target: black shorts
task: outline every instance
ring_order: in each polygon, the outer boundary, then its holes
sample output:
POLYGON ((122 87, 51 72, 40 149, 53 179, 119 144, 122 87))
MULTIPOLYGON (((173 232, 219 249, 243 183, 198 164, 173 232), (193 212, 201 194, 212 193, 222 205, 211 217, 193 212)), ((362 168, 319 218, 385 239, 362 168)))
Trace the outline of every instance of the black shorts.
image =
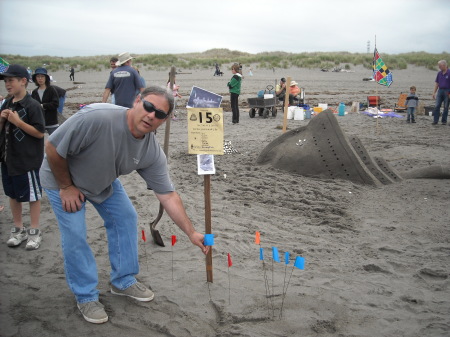
POLYGON ((42 188, 40 184, 39 174, 39 170, 33 170, 21 175, 15 176, 9 176, 8 173, 7 167, 5 163, 1 163, 2 179, 3 186, 5 195, 19 202, 33 202, 42 199, 42 188))

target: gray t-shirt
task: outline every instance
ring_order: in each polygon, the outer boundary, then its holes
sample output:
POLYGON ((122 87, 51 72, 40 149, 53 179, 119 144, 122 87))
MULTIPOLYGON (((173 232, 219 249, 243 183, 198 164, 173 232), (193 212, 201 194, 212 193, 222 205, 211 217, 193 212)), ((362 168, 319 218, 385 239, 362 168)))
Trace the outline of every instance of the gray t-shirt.
MULTIPOLYGON (((148 188, 160 194, 166 194, 175 190, 169 176, 166 157, 155 137, 153 132, 145 135, 144 139, 136 139, 131 133, 127 124, 126 113, 128 109, 110 104, 104 103, 95 103, 87 106, 71 117, 56 130, 49 138, 50 143, 54 145, 59 155, 67 160, 73 183, 88 199, 100 204, 112 194, 112 182, 121 175, 128 174, 136 170, 146 182, 148 188)), ((57 183, 51 171, 46 157, 45 156, 40 172, 41 185, 48 189, 58 189, 57 183)))
POLYGON ((141 82, 140 76, 135 69, 130 66, 120 66, 111 71, 110 76, 107 83, 105 87, 111 89, 111 91, 115 96, 115 104, 126 107, 132 108, 135 99, 137 94, 143 86, 141 82))

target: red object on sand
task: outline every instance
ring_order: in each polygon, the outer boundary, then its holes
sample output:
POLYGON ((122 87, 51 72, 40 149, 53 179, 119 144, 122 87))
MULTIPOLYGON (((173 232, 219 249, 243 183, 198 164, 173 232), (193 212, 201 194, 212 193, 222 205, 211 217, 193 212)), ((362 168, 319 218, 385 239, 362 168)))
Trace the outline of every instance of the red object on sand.
POLYGON ((146 241, 146 239, 145 232, 146 231, 142 230, 142 239, 145 243, 146 241))
POLYGON ((228 253, 228 267, 231 267, 232 265, 232 261, 230 253, 228 253))
POLYGON ((177 239, 176 235, 172 235, 172 246, 174 246, 177 241, 177 239))
POLYGON ((255 244, 259 245, 260 243, 260 232, 258 231, 256 231, 255 238, 255 244))

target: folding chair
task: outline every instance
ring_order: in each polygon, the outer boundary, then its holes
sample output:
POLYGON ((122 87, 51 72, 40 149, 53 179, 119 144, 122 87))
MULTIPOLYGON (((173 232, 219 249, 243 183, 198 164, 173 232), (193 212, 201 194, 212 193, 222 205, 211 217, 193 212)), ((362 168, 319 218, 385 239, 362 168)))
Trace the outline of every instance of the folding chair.
POLYGON ((409 94, 403 93, 401 93, 398 99, 398 101, 394 106, 394 111, 405 111, 407 110, 406 103, 406 99, 408 95, 409 94))
POLYGON ((380 109, 380 103, 381 97, 379 96, 367 96, 368 106, 369 107, 378 107, 376 108, 380 109))

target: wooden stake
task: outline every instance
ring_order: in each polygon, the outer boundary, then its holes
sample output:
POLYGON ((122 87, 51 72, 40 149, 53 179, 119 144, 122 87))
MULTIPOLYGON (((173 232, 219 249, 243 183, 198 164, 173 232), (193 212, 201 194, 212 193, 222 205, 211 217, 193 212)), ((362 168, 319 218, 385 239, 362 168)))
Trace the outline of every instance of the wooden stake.
MULTIPOLYGON (((211 198, 210 194, 211 190, 211 175, 204 175, 204 186, 205 208, 205 234, 212 234, 211 215, 211 198)), ((206 257, 206 264, 207 282, 213 283, 213 276, 212 253, 212 247, 211 245, 209 251, 206 257)))
POLYGON ((289 102, 290 89, 291 77, 289 77, 287 78, 285 95, 284 106, 284 115, 282 132, 285 133, 287 129, 287 114, 288 110, 289 102))

